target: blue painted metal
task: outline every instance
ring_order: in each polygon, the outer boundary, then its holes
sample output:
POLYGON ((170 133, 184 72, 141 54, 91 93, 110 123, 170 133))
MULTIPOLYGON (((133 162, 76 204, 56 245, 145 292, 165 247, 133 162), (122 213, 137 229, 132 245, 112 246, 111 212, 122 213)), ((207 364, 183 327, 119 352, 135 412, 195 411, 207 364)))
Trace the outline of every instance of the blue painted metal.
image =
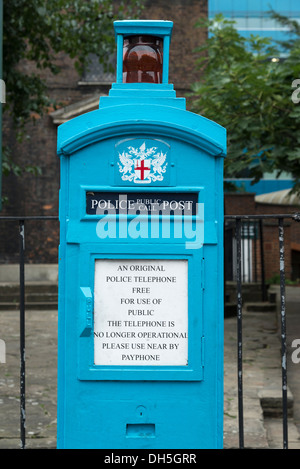
MULTIPOLYGON (((184 99, 176 97, 173 86, 164 82, 159 85, 114 83, 108 97, 101 97, 99 109, 76 118, 60 126, 58 130, 58 152, 61 164, 59 278, 58 365, 58 448, 171 448, 221 448, 223 439, 223 158, 226 152, 226 130, 210 120, 186 111, 184 99), (188 265, 188 364, 174 366, 94 365, 94 321, 93 317, 95 263, 97 259, 168 260, 186 260, 188 265), (116 215, 88 214, 86 210, 86 192, 134 195, 141 192, 150 197, 156 194, 198 194, 199 214, 186 217, 185 221, 201 227, 199 238, 197 230, 190 232, 184 231, 180 238, 174 234, 179 219, 172 216, 170 235, 129 237, 127 229, 135 217, 127 212, 116 215), (130 180, 122 177, 119 155, 131 145, 136 148, 150 148, 154 145, 167 155, 167 165, 162 179, 146 176, 144 181, 134 182, 134 172, 130 180), (99 224, 104 217, 117 223, 117 237, 99 237, 99 224)), ((133 24, 159 34, 159 27, 170 38, 170 22, 155 22, 133 24)), ((116 36, 126 34, 128 22, 116 22, 116 36)), ((164 216, 160 214, 151 217, 157 228, 162 229, 164 216)), ((150 213, 139 218, 146 225, 150 221, 150 213)), ((174 311, 174 318, 181 312, 174 311)), ((164 49, 164 61, 168 59, 164 49)))
POLYGON ((164 53, 163 70, 163 83, 168 83, 169 61, 169 48, 173 25, 174 24, 170 21, 131 20, 132 21, 115 21, 114 26, 115 32, 115 36, 118 47, 117 70, 117 83, 122 83, 122 68, 123 40, 124 36, 143 34, 144 35, 151 35, 163 38, 163 49, 164 53))

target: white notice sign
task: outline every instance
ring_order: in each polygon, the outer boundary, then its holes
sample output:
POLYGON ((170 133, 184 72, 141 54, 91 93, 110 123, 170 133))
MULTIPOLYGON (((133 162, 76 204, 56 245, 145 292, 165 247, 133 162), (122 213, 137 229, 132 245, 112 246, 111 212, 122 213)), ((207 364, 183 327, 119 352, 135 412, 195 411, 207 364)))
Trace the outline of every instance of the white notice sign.
POLYGON ((137 260, 116 260, 98 259, 95 263, 94 308, 94 365, 179 366, 188 365, 188 268, 186 260, 167 260, 163 259, 137 260))

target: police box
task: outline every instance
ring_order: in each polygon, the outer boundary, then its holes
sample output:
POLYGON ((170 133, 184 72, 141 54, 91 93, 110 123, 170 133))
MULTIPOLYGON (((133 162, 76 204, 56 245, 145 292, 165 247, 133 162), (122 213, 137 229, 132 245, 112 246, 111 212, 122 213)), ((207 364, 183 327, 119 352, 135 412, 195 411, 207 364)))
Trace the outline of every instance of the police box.
POLYGON ((58 448, 221 448, 223 439, 223 160, 226 150, 226 130, 208 119, 187 111, 185 98, 178 98, 168 78, 170 42, 173 24, 168 21, 116 21, 114 25, 117 44, 117 73, 108 96, 101 97, 98 110, 87 113, 61 125, 58 130, 58 153, 61 165, 58 342, 58 448))

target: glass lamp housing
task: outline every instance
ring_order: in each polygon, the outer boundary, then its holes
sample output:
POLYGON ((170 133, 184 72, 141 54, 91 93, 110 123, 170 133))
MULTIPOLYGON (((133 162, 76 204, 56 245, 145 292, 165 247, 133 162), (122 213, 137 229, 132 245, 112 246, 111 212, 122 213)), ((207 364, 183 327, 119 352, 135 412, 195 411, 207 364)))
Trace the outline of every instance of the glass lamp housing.
POLYGON ((134 35, 132 36, 124 37, 123 50, 123 83, 162 83, 163 57, 163 39, 159 37, 147 35, 134 35))

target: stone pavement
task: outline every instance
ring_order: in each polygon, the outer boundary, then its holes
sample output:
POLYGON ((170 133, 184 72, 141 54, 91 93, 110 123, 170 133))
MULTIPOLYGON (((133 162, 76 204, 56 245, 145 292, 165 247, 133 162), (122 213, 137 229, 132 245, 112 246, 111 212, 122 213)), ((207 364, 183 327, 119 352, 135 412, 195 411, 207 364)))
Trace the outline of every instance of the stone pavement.
MULTIPOLYGON (((244 418, 244 447, 256 449, 283 449, 282 403, 281 348, 279 329, 278 314, 273 312, 248 312, 243 310, 243 396, 244 418)), ((225 319, 224 374, 224 448, 239 448, 238 412, 237 369, 237 331, 236 318, 225 319)), ((289 373, 288 376, 288 449, 300 449, 300 435, 294 419, 295 407, 299 408, 299 404, 295 402, 289 386, 289 373)), ((289 355, 287 361, 289 371, 291 360, 289 355)), ((295 367, 292 373, 300 373, 295 367)))
MULTIPOLYGON (((282 448, 282 420, 275 415, 280 412, 281 390, 281 368, 280 345, 278 330, 278 315, 273 312, 243 312, 243 373, 244 439, 245 448, 282 448), (265 416, 263 408, 269 412, 269 416, 265 416)), ((57 311, 27 310, 26 315, 26 448, 41 448, 48 449, 56 447, 56 395, 57 341, 57 311)), ((0 449, 9 449, 20 448, 19 369, 19 311, 0 311, 0 338, 6 342, 6 363, 0 363, 0 449)), ((236 342, 236 318, 226 318, 225 322, 224 379, 224 448, 239 448, 237 387, 236 342)), ((300 363, 290 368, 292 372, 293 395, 289 390, 289 404, 294 406, 294 418, 289 416, 289 431, 288 435, 289 449, 300 449, 300 442, 298 430, 300 406, 293 397, 300 391, 299 371, 300 363)), ((297 317, 300 289, 294 289, 294 315, 292 333, 296 334, 299 321, 297 317)), ((291 361, 289 356, 288 361, 288 371, 291 361)))

